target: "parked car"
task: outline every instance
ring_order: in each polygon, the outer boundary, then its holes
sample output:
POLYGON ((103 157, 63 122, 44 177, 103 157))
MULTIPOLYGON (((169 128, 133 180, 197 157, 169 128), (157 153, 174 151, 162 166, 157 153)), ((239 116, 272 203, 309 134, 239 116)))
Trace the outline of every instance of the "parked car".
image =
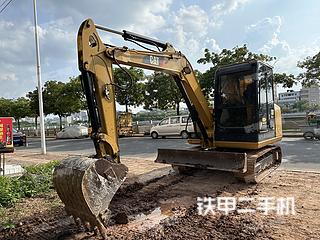
POLYGON ((154 139, 158 138, 159 136, 163 137, 170 136, 180 136, 185 139, 189 137, 191 133, 194 133, 193 123, 191 119, 188 115, 184 115, 180 116, 173 116, 162 119, 157 125, 152 127, 150 131, 150 136, 154 139))
POLYGON ((299 126, 300 128, 303 132, 303 137, 307 140, 320 140, 320 116, 316 116, 318 115, 314 113, 310 113, 307 115, 306 122, 308 124, 304 125, 301 125, 299 126))
POLYGON ((14 146, 22 146, 26 144, 26 135, 21 132, 20 132, 15 129, 13 129, 13 142, 14 146))
POLYGON ((56 138, 61 139, 79 138, 83 138, 88 137, 88 127, 82 126, 69 126, 71 127, 67 127, 61 131, 56 134, 56 138))

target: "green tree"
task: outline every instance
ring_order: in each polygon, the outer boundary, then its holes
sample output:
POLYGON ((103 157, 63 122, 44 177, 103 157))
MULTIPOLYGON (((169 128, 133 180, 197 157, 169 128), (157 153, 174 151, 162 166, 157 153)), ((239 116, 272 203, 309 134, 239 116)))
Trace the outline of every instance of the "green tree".
POLYGON ((13 100, 11 99, 0 98, 0 116, 3 117, 11 117, 12 112, 12 108, 13 100))
POLYGON ((298 62, 297 66, 303 69, 305 72, 299 74, 298 77, 299 80, 302 81, 302 85, 305 86, 309 86, 317 84, 318 86, 320 83, 320 52, 318 53, 312 57, 309 56, 302 61, 300 62, 298 62))
POLYGON ((30 110, 30 117, 34 117, 35 123, 35 127, 37 130, 37 120, 40 114, 39 113, 39 107, 38 88, 35 89, 35 90, 28 92, 26 96, 29 100, 30 110))
POLYGON ((114 68, 114 76, 116 84, 127 89, 122 89, 118 87, 115 88, 116 94, 116 101, 120 104, 126 106, 126 112, 128 112, 128 106, 137 106, 141 105, 144 101, 144 85, 142 81, 146 78, 142 69, 132 67, 128 68, 122 67, 125 71, 120 68, 114 68))
POLYGON ((77 109, 82 110, 87 109, 87 105, 84 92, 82 88, 81 79, 80 81, 80 76, 76 76, 78 77, 73 77, 69 78, 69 82, 66 83, 66 88, 65 90, 71 94, 71 96, 78 100, 73 103, 77 106, 73 106, 77 109))
POLYGON ((274 82, 277 84, 282 84, 284 88, 290 88, 295 84, 297 83, 297 80, 293 74, 279 73, 274 73, 274 82))
POLYGON ((219 53, 212 52, 208 49, 204 49, 204 57, 199 59, 197 62, 200 63, 205 64, 209 63, 213 65, 210 69, 205 72, 200 76, 199 81, 202 89, 204 89, 204 94, 208 97, 212 92, 214 88, 214 75, 218 67, 226 65, 253 60, 258 60, 266 62, 270 61, 275 60, 275 57, 269 56, 264 54, 260 54, 254 53, 249 50, 246 45, 240 46, 242 47, 237 46, 231 49, 224 49, 219 53))
POLYGON ((310 105, 309 106, 309 110, 313 112, 314 111, 320 110, 320 104, 312 104, 310 105))
POLYGON ((45 114, 53 114, 58 116, 60 121, 60 130, 62 130, 62 118, 68 116, 69 116, 73 113, 80 111, 83 107, 83 94, 79 92, 78 84, 76 79, 70 79, 70 82, 66 83, 54 81, 47 81, 44 86, 44 90, 43 94, 44 98, 44 110, 45 114))
POLYGON ((213 91, 212 91, 214 87, 214 80, 212 76, 212 72, 209 70, 202 73, 200 71, 196 70, 194 72, 197 79, 202 89, 203 94, 208 98, 211 97, 211 98, 215 96, 213 96, 213 91), (208 86, 212 86, 213 87, 208 87, 208 86))
POLYGON ((304 100, 300 100, 300 101, 295 102, 293 106, 293 108, 298 110, 299 112, 303 112, 309 110, 309 106, 310 108, 308 101, 304 100))
POLYGON ((163 110, 168 109, 176 109, 178 116, 180 112, 179 104, 183 101, 182 96, 175 82, 170 75, 160 72, 155 72, 150 76, 148 76, 148 81, 146 84, 145 108, 146 109, 158 108, 163 110))
POLYGON ((291 113, 295 111, 293 108, 285 105, 281 105, 281 112, 284 113, 291 113))
POLYGON ((14 117, 18 124, 18 130, 20 130, 20 119, 30 115, 30 113, 31 113, 29 100, 23 97, 21 97, 14 100, 13 101, 11 107, 11 113, 12 117, 14 117))

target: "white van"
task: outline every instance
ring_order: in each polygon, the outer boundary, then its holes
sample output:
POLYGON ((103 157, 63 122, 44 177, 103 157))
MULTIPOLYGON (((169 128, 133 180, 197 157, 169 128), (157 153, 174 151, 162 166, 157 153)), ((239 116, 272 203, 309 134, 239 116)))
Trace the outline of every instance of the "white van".
POLYGON ((150 133, 151 137, 154 139, 158 138, 159 136, 163 137, 170 136, 180 136, 185 139, 188 138, 191 133, 194 133, 194 129, 192 119, 188 116, 190 115, 182 115, 180 116, 173 116, 162 119, 157 125, 151 128, 150 133))

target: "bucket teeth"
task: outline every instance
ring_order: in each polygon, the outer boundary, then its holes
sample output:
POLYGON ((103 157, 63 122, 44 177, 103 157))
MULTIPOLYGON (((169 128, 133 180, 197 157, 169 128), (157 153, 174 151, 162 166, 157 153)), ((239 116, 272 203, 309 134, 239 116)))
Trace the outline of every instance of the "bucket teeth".
POLYGON ((81 227, 81 222, 80 218, 73 216, 74 221, 77 226, 77 227, 81 227))
POLYGON ((81 226, 82 231, 85 231, 83 232, 87 231, 85 225, 85 223, 83 219, 81 219, 81 221, 79 222, 81 222, 80 226, 81 226))
MULTIPOLYGON (((94 236, 98 236, 100 232, 101 236, 107 236, 106 233, 106 229, 104 225, 104 224, 97 224, 100 225, 99 227, 94 225, 91 225, 90 222, 86 221, 83 220, 77 217, 73 216, 72 216, 77 227, 83 231, 83 230, 87 232, 93 232, 94 236)), ((102 223, 102 221, 100 222, 102 223)))
POLYGON ((120 186, 124 182, 128 170, 125 165, 111 162, 105 159, 96 159, 84 157, 72 157, 64 160, 54 169, 53 180, 54 186, 60 198, 65 205, 65 209, 68 214, 73 216, 75 222, 78 226, 81 225, 88 231, 93 231, 94 228, 98 229, 103 237, 107 236, 107 231, 104 225, 108 220, 110 216, 108 208, 111 201, 120 186))
POLYGON ((98 230, 97 226, 94 226, 93 230, 94 234, 94 235, 98 235, 99 233, 99 228, 98 230))
POLYGON ((85 222, 84 225, 85 230, 88 232, 93 232, 94 226, 89 223, 90 222, 85 222))

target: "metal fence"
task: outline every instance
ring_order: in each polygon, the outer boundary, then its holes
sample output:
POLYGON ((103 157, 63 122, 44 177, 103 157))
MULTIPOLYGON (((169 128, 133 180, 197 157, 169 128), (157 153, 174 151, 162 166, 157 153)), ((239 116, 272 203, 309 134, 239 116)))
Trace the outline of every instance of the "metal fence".
POLYGON ((307 125, 306 114, 307 113, 292 113, 290 114, 282 114, 282 126, 283 130, 287 130, 288 132, 289 130, 296 131, 301 131, 301 127, 307 125))
MULTIPOLYGON (((137 121, 133 122, 133 132, 136 134, 142 134, 146 135, 150 134, 150 130, 152 126, 156 125, 159 121, 154 121, 150 120, 152 121, 137 121)), ((27 128, 22 128, 19 130, 27 136, 30 137, 40 136, 40 131, 39 126, 37 130, 35 127, 29 127, 27 128)), ((47 126, 45 129, 45 135, 48 137, 55 137, 56 135, 60 130, 59 126, 47 126)), ((69 125, 67 126, 63 126, 63 128, 68 127, 69 125)))
MULTIPOLYGON (((286 131, 297 131, 297 132, 301 131, 301 126, 306 125, 306 114, 304 113, 297 113, 293 114, 283 114, 282 117, 283 130, 286 131)), ((137 134, 143 134, 145 135, 150 134, 150 128, 160 122, 159 120, 154 121, 150 120, 151 121, 137 121, 133 122, 133 132, 137 134)), ((35 127, 30 127, 28 128, 22 128, 21 131, 22 132, 27 136, 31 137, 40 135, 40 132, 39 128, 35 130, 35 127)), ((45 130, 45 135, 48 137, 55 137, 57 132, 61 131, 60 130, 58 126, 47 126, 45 130)), ((66 127, 68 126, 62 126, 64 127, 62 128, 66 127)))

